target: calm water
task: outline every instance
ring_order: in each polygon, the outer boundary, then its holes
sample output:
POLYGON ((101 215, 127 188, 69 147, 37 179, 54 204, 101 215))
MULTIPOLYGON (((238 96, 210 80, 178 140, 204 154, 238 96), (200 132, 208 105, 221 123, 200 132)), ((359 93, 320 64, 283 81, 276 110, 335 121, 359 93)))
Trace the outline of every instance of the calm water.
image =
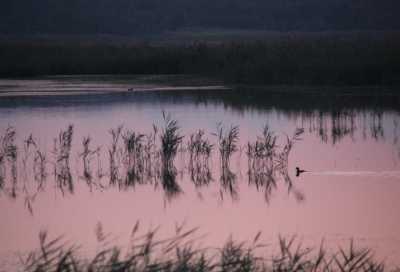
MULTIPOLYGON (((199 234, 205 234, 200 241, 206 245, 220 245, 232 234, 236 240, 249 240, 261 229, 263 239, 273 245, 279 235, 296 235, 307 246, 319 245, 322 239, 331 249, 346 244, 352 237, 359 245, 374 248, 377 256, 391 264, 400 265, 400 218, 398 210, 400 206, 400 143, 398 138, 400 122, 400 99, 396 96, 377 97, 347 95, 343 96, 319 95, 312 93, 297 95, 279 92, 264 95, 259 91, 240 90, 236 95, 226 90, 194 92, 180 91, 46 97, 0 98, 0 129, 2 136, 9 125, 15 127, 18 156, 13 173, 13 162, 7 161, 3 167, 3 181, 0 191, 0 254, 5 261, 15 253, 29 251, 38 245, 39 230, 48 230, 51 236, 64 235, 66 240, 79 242, 89 252, 96 247, 95 227, 100 222, 106 232, 112 233, 113 241, 125 246, 133 226, 139 220, 143 229, 161 225, 160 236, 173 233, 176 223, 186 222, 188 227, 200 227, 199 234), (112 137, 109 130, 123 124, 123 131, 131 130, 151 134, 153 123, 161 128, 163 124, 163 110, 178 120, 182 135, 186 136, 175 160, 177 174, 172 185, 161 178, 145 178, 139 181, 127 182, 123 161, 119 166, 119 180, 110 183, 109 151, 112 137), (209 163, 210 175, 202 180, 192 179, 189 166, 189 155, 184 149, 191 133, 201 128, 210 142, 217 145, 217 137, 213 135, 220 121, 226 129, 235 124, 239 127, 239 150, 233 154, 230 163, 230 178, 222 177, 218 148, 214 148, 209 163), (291 137, 298 127, 305 129, 300 139, 295 141, 288 157, 287 176, 282 172, 272 174, 274 181, 272 185, 264 180, 255 181, 249 177, 248 157, 246 153, 247 143, 255 141, 266 123, 277 138, 279 153, 284 148, 287 136, 291 137), (69 167, 70 179, 60 179, 55 173, 54 140, 69 124, 73 124, 72 146, 69 167), (42 178, 34 168, 35 148, 24 151, 24 142, 31 133, 39 150, 46 155, 45 174, 42 178), (81 154, 83 150, 82 139, 90 134, 91 138, 90 150, 100 147, 99 152, 92 155, 89 165, 91 177, 85 176, 81 154), (296 177, 295 166, 309 171, 296 177)), ((117 148, 122 150, 124 142, 120 141, 117 148)))

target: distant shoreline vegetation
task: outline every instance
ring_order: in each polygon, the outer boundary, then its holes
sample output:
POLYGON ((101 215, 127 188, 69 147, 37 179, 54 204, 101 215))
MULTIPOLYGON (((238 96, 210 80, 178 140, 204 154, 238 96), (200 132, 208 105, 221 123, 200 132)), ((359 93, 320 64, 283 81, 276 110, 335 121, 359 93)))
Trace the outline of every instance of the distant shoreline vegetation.
POLYGON ((0 41, 0 77, 30 77, 47 75, 104 74, 192 74, 211 77, 222 80, 228 84, 279 84, 302 85, 400 85, 400 33, 375 37, 369 36, 299 35, 257 40, 234 40, 185 42, 133 43, 110 43, 98 41, 86 42, 70 40, 64 43, 59 40, 31 41, 0 41))

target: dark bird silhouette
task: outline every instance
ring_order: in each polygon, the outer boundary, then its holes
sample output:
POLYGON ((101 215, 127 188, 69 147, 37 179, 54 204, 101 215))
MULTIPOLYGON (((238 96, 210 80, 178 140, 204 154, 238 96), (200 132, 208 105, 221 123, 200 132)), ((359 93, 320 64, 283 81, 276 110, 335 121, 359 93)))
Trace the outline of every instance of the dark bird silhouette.
POLYGON ((129 88, 128 91, 130 92, 134 92, 136 90, 133 88, 129 88))
POLYGON ((304 170, 302 170, 298 167, 296 167, 296 177, 299 177, 301 173, 307 172, 304 170))

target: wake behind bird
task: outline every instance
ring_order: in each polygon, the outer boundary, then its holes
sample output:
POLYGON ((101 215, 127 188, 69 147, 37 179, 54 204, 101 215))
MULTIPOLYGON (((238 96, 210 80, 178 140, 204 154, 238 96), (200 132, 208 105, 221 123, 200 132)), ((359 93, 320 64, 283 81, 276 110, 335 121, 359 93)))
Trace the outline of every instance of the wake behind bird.
POLYGON ((351 176, 370 177, 379 177, 392 178, 396 178, 400 179, 400 171, 308 171, 304 174, 316 176, 346 176, 353 177, 351 176))

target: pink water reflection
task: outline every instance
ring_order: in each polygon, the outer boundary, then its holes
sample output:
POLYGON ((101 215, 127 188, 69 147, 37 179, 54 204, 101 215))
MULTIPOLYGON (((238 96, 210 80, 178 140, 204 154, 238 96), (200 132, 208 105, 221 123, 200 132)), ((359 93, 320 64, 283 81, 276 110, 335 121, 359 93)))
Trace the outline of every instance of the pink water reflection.
MULTIPOLYGON (((261 230, 265 241, 276 242, 278 235, 298 235, 306 245, 318 245, 323 238, 330 247, 336 248, 353 237, 359 245, 372 247, 380 258, 385 258, 389 264, 400 264, 400 220, 397 209, 400 205, 400 175, 380 175, 384 171, 400 171, 399 158, 392 123, 399 116, 387 113, 383 116, 384 139, 363 138, 361 130, 356 130, 353 137, 347 136, 334 145, 330 142, 324 143, 316 133, 309 131, 308 123, 300 118, 288 118, 280 111, 246 111, 239 113, 231 109, 212 105, 173 104, 157 102, 153 104, 118 105, 87 109, 83 107, 49 108, 20 108, 0 112, 0 128, 2 132, 8 124, 14 125, 18 133, 18 143, 22 143, 25 136, 32 132, 37 138, 40 146, 49 152, 52 147, 52 139, 72 121, 75 127, 71 164, 71 171, 76 182, 75 194, 61 194, 52 184, 52 176, 48 177, 46 190, 38 195, 33 204, 33 216, 26 208, 23 197, 12 200, 2 193, 0 197, 1 222, 0 229, 0 255, 16 251, 24 252, 36 247, 38 243, 37 236, 40 230, 47 229, 53 236, 64 234, 66 239, 84 245, 89 251, 97 246, 94 230, 97 223, 101 222, 106 232, 112 233, 118 243, 125 245, 134 224, 139 220, 144 230, 152 226, 161 226, 160 235, 173 234, 175 223, 186 221, 189 227, 200 227, 200 234, 206 234, 201 243, 219 246, 232 234, 237 240, 248 240, 261 230), (199 128, 203 128, 209 133, 215 130, 217 120, 228 125, 232 123, 240 126, 240 145, 244 146, 261 132, 262 127, 266 122, 280 136, 293 133, 295 128, 303 125, 306 130, 302 140, 296 144, 289 158, 292 179, 297 190, 305 196, 304 201, 299 202, 281 181, 267 205, 263 193, 248 185, 246 173, 247 160, 245 154, 235 155, 231 162, 232 170, 237 176, 238 200, 234 200, 226 192, 221 199, 221 186, 219 181, 218 158, 214 155, 212 166, 214 180, 209 187, 196 188, 191 182, 187 173, 177 179, 184 193, 169 201, 161 187, 155 188, 151 185, 137 186, 124 192, 116 188, 90 191, 83 181, 77 178, 81 169, 78 154, 81 149, 81 139, 87 135, 93 136, 93 146, 102 146, 102 165, 107 169, 106 149, 110 142, 109 129, 119 125, 145 132, 151 131, 151 123, 161 124, 161 109, 169 112, 179 120, 183 133, 188 134, 199 128), (297 178, 293 174, 295 165, 310 171, 297 178), (366 172, 376 172, 372 176, 366 172), (348 172, 358 172, 352 175, 348 172)), ((178 156, 176 163, 179 168, 186 159, 178 156)))

